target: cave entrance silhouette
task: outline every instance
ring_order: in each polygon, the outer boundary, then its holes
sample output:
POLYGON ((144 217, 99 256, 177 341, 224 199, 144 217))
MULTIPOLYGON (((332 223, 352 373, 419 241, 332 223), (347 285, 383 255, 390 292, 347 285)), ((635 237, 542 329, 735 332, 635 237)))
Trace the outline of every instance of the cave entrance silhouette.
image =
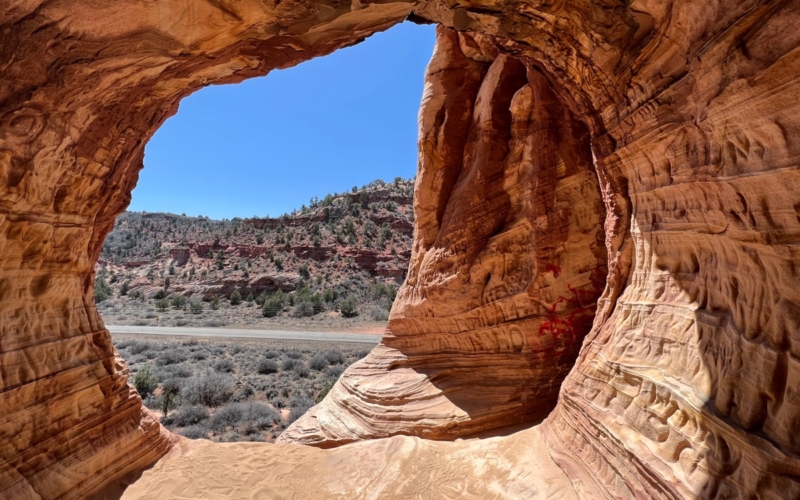
MULTIPOLYGON (((521 76, 515 58, 539 69, 561 102, 587 130, 606 217, 603 225, 608 273, 593 325, 575 365, 562 384, 556 407, 539 428, 547 447, 538 456, 555 462, 579 493, 589 497, 671 498, 799 495, 797 364, 798 243, 800 94, 797 2, 722 0, 706 6, 690 0, 616 2, 597 0, 569 2, 396 0, 199 2, 186 0, 96 3, 16 1, 1 16, 3 80, 0 90, 0 235, 4 262, 0 279, 0 368, 2 372, 0 483, 12 497, 81 498, 164 455, 175 443, 132 392, 92 298, 93 266, 116 217, 127 206, 142 163, 144 145, 185 96, 210 83, 234 83, 329 53, 410 18, 440 23, 475 41, 450 39, 450 56, 465 55, 458 72, 439 71, 440 85, 426 94, 428 128, 422 131, 423 154, 466 150, 466 143, 492 145, 495 118, 515 118, 494 105, 521 76), (494 83, 475 102, 458 97, 488 74, 494 83), (477 108, 486 109, 473 134, 464 131, 463 108, 477 108), (499 55, 489 64, 480 37, 494 36, 499 55), (452 126, 453 135, 424 134, 452 126)), ((368 383, 407 352, 428 363, 460 349, 485 349, 468 360, 493 369, 488 357, 505 358, 517 330, 499 331, 493 351, 468 332, 510 312, 502 307, 455 324, 439 321, 435 333, 421 327, 447 312, 447 307, 420 307, 422 299, 472 295, 467 285, 484 287, 492 298, 504 294, 503 279, 527 268, 518 258, 503 268, 458 241, 515 225, 466 208, 476 199, 501 208, 528 197, 498 196, 501 172, 477 165, 500 165, 490 161, 470 164, 463 170, 479 181, 467 187, 460 172, 421 168, 418 227, 418 243, 402 308, 392 315, 398 330, 330 396, 366 416, 358 427, 337 428, 324 404, 303 426, 310 441, 336 443, 387 432, 380 418, 394 390, 418 396, 413 424, 401 412, 392 424, 456 432, 463 414, 441 412, 447 395, 434 394, 434 418, 426 419, 423 389, 442 379, 417 372, 423 366, 405 366, 395 387, 368 383), (467 263, 482 271, 460 283, 431 278, 454 275, 467 263), (477 221, 458 230, 458 218, 477 221), (423 295, 429 284, 441 295, 423 295)), ((500 489, 509 483, 529 492, 540 479, 535 465, 521 475, 512 458, 507 471, 490 481, 500 489)), ((475 146, 469 158, 493 158, 498 149, 475 146)), ((450 372, 457 379, 470 369, 462 365, 450 372)), ((495 254, 515 247, 503 238, 495 254)), ((362 481, 385 477, 384 469, 362 481)))

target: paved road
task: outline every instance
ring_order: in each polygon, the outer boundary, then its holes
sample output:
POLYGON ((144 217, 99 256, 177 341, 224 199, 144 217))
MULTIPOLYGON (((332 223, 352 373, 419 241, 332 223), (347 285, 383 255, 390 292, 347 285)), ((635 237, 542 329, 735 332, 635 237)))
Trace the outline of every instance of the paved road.
POLYGON ((105 325, 111 333, 122 333, 152 335, 179 336, 212 337, 248 338, 261 339, 298 340, 363 343, 377 344, 382 336, 378 334, 345 333, 339 332, 306 332, 284 331, 273 331, 242 329, 190 327, 162 327, 105 325))

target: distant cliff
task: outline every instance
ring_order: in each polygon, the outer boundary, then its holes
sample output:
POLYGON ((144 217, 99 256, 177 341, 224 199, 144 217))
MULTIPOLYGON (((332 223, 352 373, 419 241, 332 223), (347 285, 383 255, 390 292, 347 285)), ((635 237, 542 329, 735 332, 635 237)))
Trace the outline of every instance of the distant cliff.
POLYGON ((99 301, 108 296, 130 295, 134 297, 159 298, 169 295, 204 301, 230 299, 237 290, 244 300, 251 295, 261 303, 275 292, 291 293, 299 289, 308 296, 326 294, 330 307, 350 296, 359 304, 382 300, 387 311, 393 301, 396 287, 404 281, 410 257, 413 231, 413 180, 398 179, 392 182, 375 181, 359 189, 312 199, 310 205, 280 217, 221 220, 163 213, 127 212, 120 216, 105 242, 97 265, 99 301))

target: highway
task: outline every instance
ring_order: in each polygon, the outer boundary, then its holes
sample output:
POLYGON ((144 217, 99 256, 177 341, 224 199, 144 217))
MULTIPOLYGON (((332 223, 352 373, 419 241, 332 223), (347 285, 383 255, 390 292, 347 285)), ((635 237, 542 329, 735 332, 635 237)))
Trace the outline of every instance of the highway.
POLYGON ((381 340, 381 335, 377 334, 335 332, 289 331, 276 331, 206 327, 169 327, 135 326, 105 325, 112 334, 126 334, 149 335, 206 337, 292 340, 338 342, 365 343, 376 344, 381 340))

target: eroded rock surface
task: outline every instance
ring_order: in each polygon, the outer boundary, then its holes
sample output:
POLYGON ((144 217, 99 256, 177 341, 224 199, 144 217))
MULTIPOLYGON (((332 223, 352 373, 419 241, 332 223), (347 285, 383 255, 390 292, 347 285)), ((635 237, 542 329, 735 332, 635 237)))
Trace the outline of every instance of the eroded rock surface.
MULTIPOLYGON (((800 395, 800 307, 800 108, 800 1, 719 0, 711 2, 634 0, 403 2, 188 1, 91 3, 68 0, 17 0, 0 12, 0 246, 2 253, 0 291, 0 485, 15 498, 81 497, 164 453, 170 438, 141 409, 91 301, 92 265, 115 216, 124 209, 139 172, 144 142, 190 91, 210 83, 233 82, 326 53, 402 20, 409 13, 461 32, 442 31, 429 74, 421 121, 421 152, 413 265, 383 344, 348 373, 313 413, 285 435, 324 446, 400 433, 445 438, 542 416, 556 404, 540 429, 550 455, 583 498, 800 497, 800 395), (597 302, 572 301, 571 289, 599 295, 597 302), (557 334, 574 318, 571 335, 557 334), (602 292, 594 283, 608 269, 602 292)), ((337 460, 347 460, 350 446, 336 450, 337 460)), ((354 452, 355 468, 365 459, 354 452)))
POLYGON ((127 370, 116 354, 93 302, 93 266, 116 216, 126 208, 142 165, 144 144, 163 121, 177 110, 178 99, 210 83, 236 82, 330 52, 403 20, 412 7, 411 2, 278 2, 255 0, 241 2, 176 0, 155 3, 132 1, 102 3, 43 1, 6 1, 0 11, 0 256, 0 497, 12 498, 85 498, 107 483, 155 461, 166 452, 173 438, 142 406, 138 394, 127 385, 127 370))
POLYGON ((415 207, 417 231, 408 279, 398 296, 382 344, 344 376, 323 403, 282 435, 280 440, 328 446, 370 437, 410 434, 436 439, 447 439, 545 417, 554 406, 561 383, 575 362, 581 342, 591 327, 597 300, 605 285, 606 251, 603 232, 604 208, 592 162, 588 130, 559 102, 542 74, 515 58, 499 53, 493 41, 442 29, 428 71, 421 113, 420 168, 417 181, 415 207))

